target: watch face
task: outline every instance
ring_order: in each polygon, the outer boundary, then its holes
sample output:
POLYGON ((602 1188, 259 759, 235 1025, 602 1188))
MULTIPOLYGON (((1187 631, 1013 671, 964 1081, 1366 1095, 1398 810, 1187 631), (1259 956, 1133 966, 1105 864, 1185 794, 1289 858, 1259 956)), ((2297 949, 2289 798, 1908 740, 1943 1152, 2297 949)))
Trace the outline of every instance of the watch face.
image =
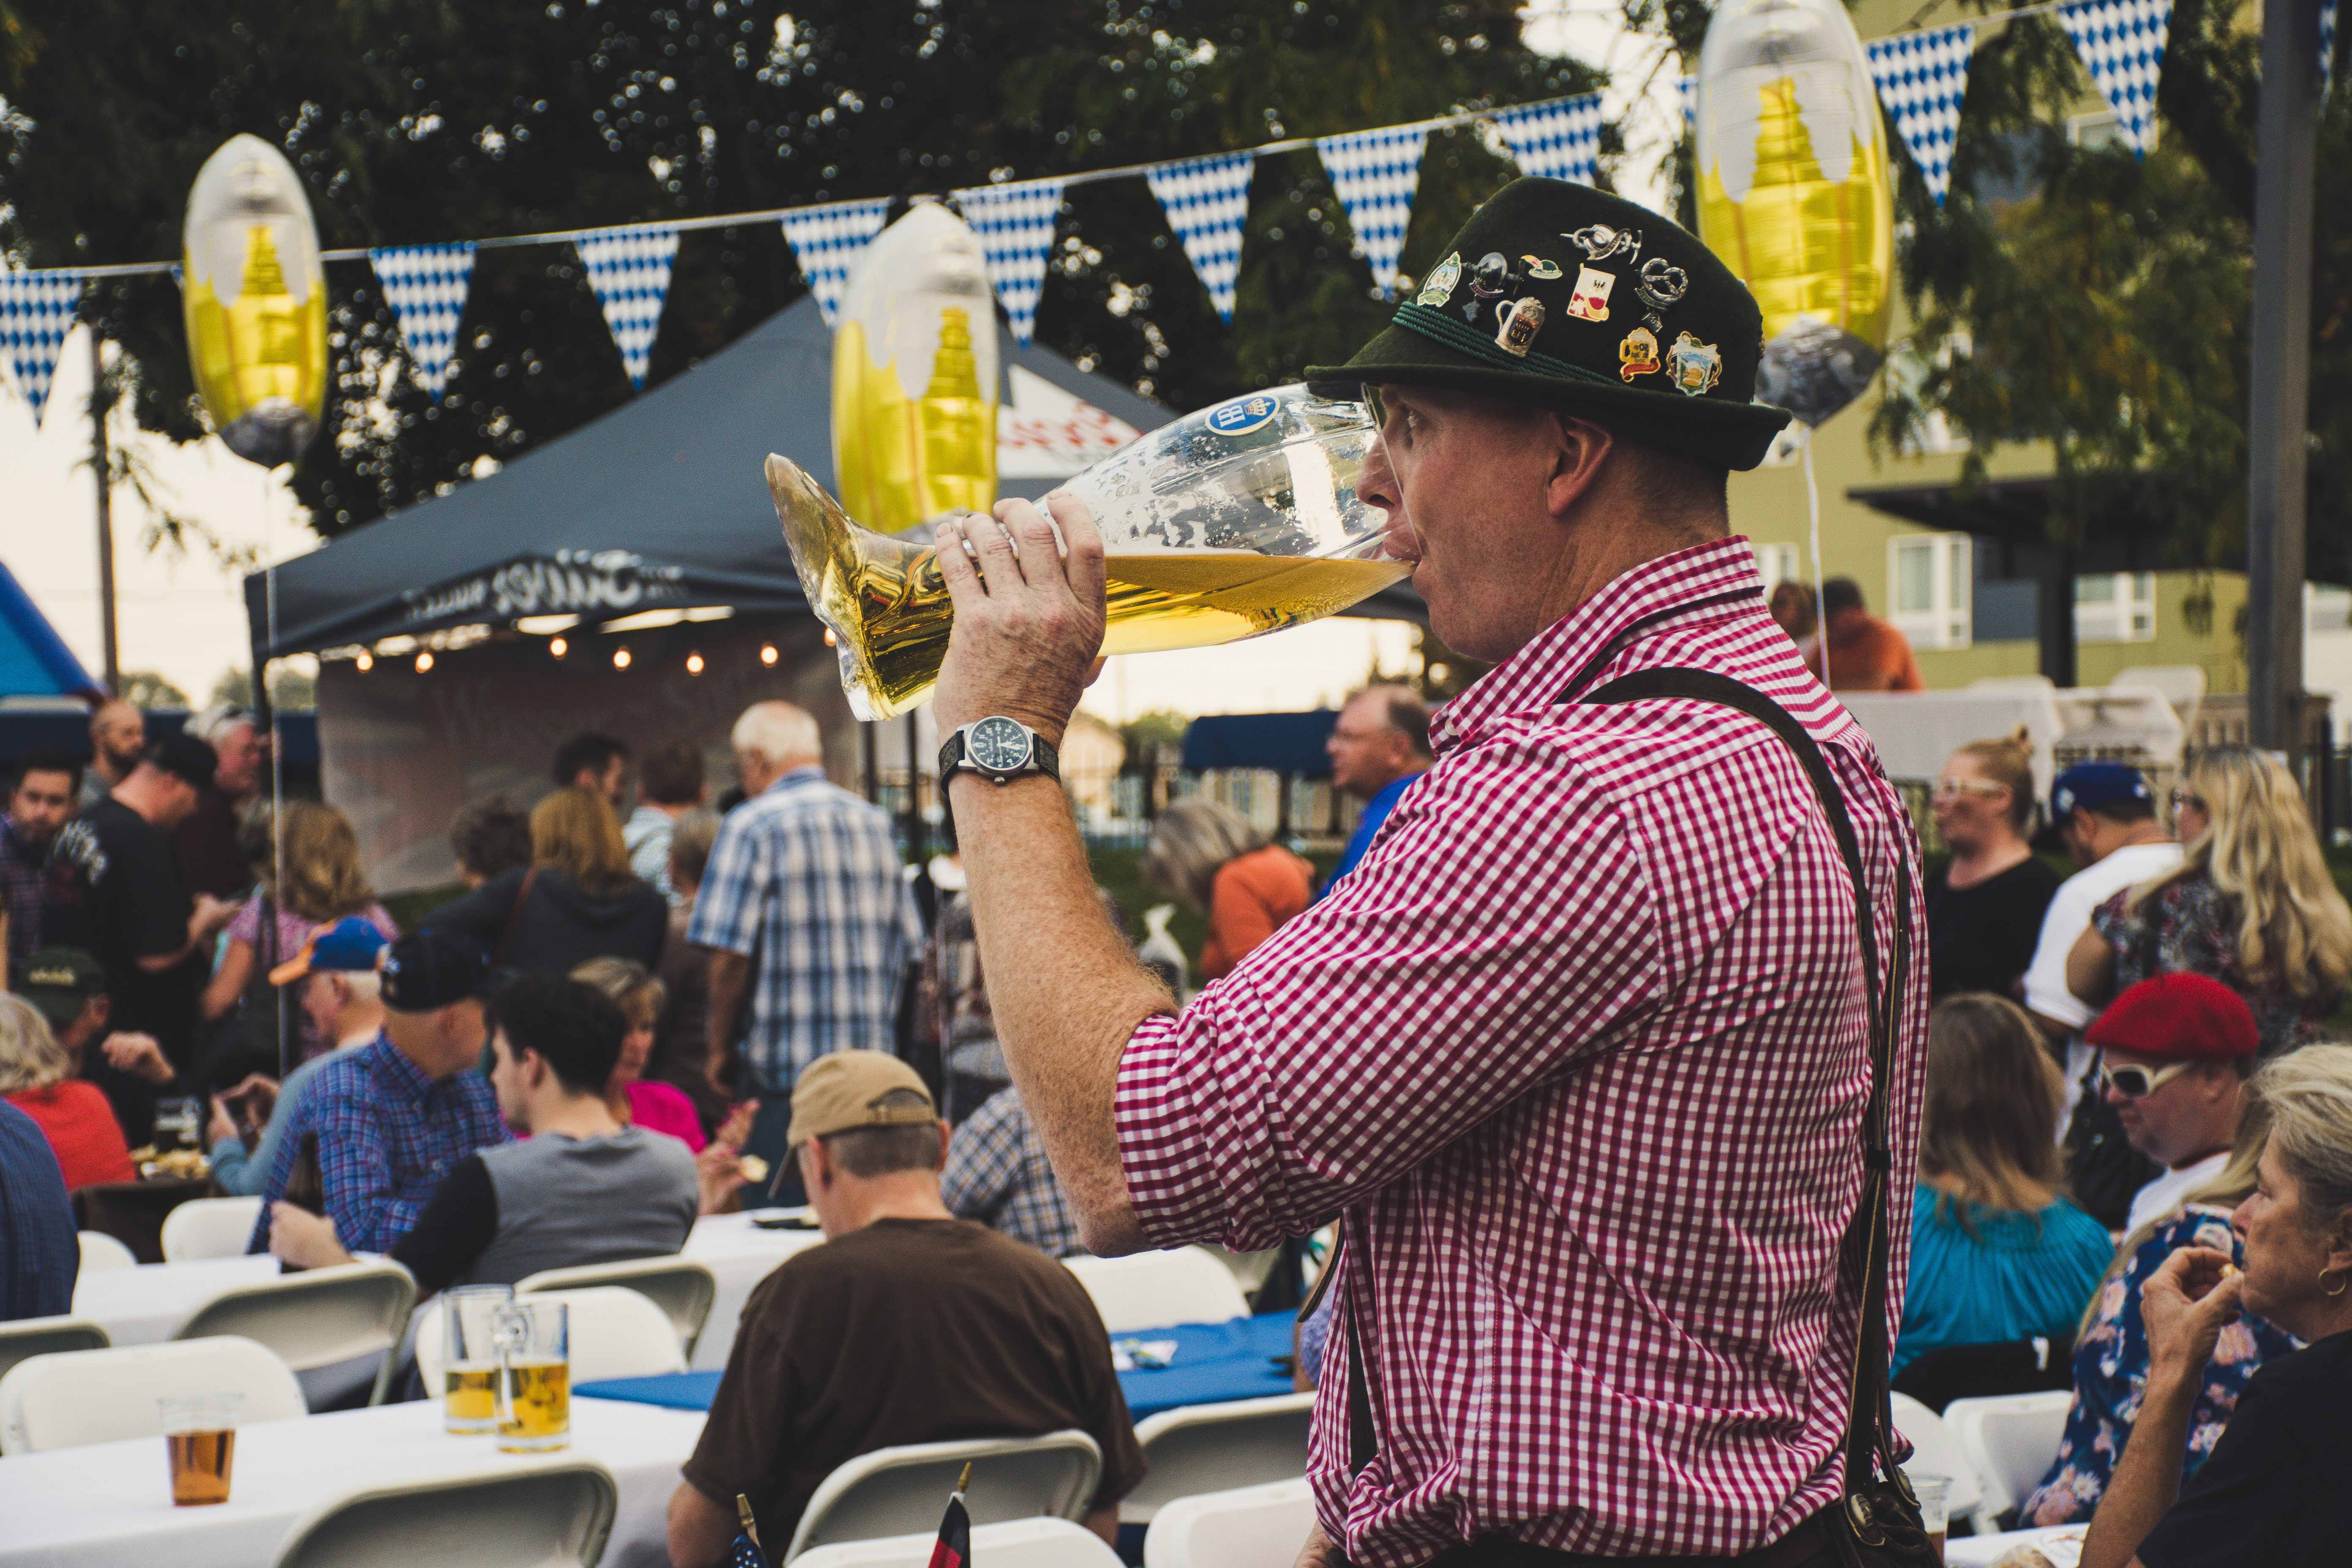
POLYGON ((993 773, 1011 773, 1024 767, 1031 758, 1031 739, 1028 731, 1015 721, 1001 717, 991 717, 974 723, 968 733, 967 749, 971 760, 978 768, 993 773))

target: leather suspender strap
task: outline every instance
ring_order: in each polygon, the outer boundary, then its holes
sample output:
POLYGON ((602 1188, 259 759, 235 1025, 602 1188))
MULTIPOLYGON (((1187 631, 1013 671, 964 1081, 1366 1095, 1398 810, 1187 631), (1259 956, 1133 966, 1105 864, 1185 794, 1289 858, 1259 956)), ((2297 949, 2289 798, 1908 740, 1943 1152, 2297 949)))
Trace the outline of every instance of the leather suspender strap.
POLYGON ((1639 671, 1619 679, 1581 700, 1594 705, 1657 699, 1686 699, 1734 709, 1770 728, 1800 762, 1832 827, 1853 885, 1855 917, 1862 954, 1870 1042, 1871 1083, 1862 1131, 1865 1167, 1862 1196, 1841 1240, 1841 1262, 1857 1265, 1863 1280, 1859 1332, 1849 1384, 1849 1416, 1845 1453, 1845 1483, 1848 1499, 1872 1484, 1874 1456, 1893 1485, 1908 1489, 1895 1458, 1886 1335, 1890 1237, 1888 1202, 1891 1165, 1887 1124, 1896 1011, 1903 1004, 1910 937, 1908 867, 1898 862, 1895 963, 1886 984, 1881 986, 1871 898, 1854 829, 1821 749, 1791 714, 1753 689, 1712 670, 1668 668, 1639 671))

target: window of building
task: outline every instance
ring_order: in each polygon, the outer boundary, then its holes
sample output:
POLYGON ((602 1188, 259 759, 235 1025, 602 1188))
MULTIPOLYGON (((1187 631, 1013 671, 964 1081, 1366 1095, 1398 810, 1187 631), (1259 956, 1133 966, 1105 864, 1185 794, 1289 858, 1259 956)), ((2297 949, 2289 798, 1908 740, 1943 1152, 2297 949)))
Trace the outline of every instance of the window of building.
POLYGON ((1750 547, 1768 595, 1782 580, 1801 578, 1798 546, 1792 543, 1760 543, 1750 540, 1750 547))
POLYGON ((1916 648, 1946 649, 1969 647, 1972 637, 1971 611, 1972 542, 1966 534, 1910 535, 1889 541, 1888 618, 1916 648))
MULTIPOLYGON (((2126 145, 2118 117, 2112 110, 2069 116, 2065 124, 2068 140, 2078 147, 2091 148, 2126 145)), ((2151 131, 2156 124, 2151 118, 2151 131)))
POLYGON ((2121 573, 2077 576, 2074 580, 2075 602, 2075 634, 2078 643, 2129 643, 2153 640, 2156 631, 2156 608, 2153 574, 2121 573))
POLYGON ((2332 585, 2305 583, 2305 615, 2307 630, 2312 632, 2352 630, 2352 590, 2332 585))

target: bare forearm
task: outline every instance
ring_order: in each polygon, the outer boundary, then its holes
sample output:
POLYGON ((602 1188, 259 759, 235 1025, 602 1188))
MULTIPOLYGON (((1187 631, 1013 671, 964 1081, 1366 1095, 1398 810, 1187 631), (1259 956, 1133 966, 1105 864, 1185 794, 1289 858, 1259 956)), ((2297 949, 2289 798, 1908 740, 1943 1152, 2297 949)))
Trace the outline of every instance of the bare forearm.
POLYGON ((978 942, 999 1039, 1011 1072, 1089 1248, 1100 1255, 1134 1249, 1143 1239, 1128 1195, 1118 1152, 1114 1102, 1119 1060, 1139 1022, 1172 1005, 1165 990, 1139 966, 1103 910, 1067 802, 1053 781, 1031 777, 1003 787, 971 775, 956 777, 953 799, 978 942))
POLYGON ((2137 1549, 2177 1500, 2197 1383, 2194 1378, 2151 1379, 2125 1450, 2103 1494, 2085 1538, 2080 1568, 2126 1568, 2136 1560, 2137 1549))

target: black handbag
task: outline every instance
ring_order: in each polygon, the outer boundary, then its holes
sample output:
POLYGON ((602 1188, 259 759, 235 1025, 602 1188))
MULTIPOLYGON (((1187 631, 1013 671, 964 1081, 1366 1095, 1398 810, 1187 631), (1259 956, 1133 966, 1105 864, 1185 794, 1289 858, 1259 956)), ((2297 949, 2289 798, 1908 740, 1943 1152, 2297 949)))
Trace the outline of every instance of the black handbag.
POLYGON ((281 961, 277 909, 268 891, 256 891, 261 909, 253 970, 237 1002, 216 1024, 211 1047, 197 1075, 210 1093, 224 1090, 255 1073, 282 1080, 300 1060, 299 1016, 291 987, 275 985, 268 976, 281 961))

